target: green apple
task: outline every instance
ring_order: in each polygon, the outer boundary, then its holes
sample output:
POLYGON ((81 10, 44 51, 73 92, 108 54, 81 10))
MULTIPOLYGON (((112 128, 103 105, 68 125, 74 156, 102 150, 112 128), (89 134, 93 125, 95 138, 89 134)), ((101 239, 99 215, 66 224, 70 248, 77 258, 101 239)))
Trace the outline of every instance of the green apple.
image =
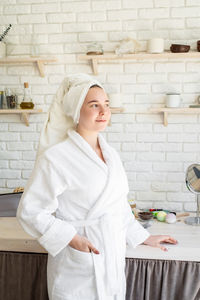
POLYGON ((158 212, 157 216, 157 220, 163 222, 164 222, 166 217, 167 213, 163 211, 159 211, 161 212, 158 212))

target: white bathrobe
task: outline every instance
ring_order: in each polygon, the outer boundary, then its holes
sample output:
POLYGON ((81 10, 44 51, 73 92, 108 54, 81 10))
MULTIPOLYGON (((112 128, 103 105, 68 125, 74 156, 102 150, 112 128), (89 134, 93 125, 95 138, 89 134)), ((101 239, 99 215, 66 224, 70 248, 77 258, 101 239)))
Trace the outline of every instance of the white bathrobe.
POLYGON ((149 237, 149 233, 135 220, 127 201, 128 185, 126 176, 120 159, 116 151, 109 146, 101 134, 97 135, 106 164, 104 163, 88 143, 73 129, 68 129, 68 138, 46 150, 38 159, 24 192, 17 213, 18 219, 27 232, 37 238, 39 242, 48 252, 47 278, 48 283, 49 300, 124 300, 126 284, 125 277, 125 258, 126 242, 135 247, 149 237), (100 254, 82 252, 72 248, 68 244, 76 233, 86 237, 99 250, 100 254))

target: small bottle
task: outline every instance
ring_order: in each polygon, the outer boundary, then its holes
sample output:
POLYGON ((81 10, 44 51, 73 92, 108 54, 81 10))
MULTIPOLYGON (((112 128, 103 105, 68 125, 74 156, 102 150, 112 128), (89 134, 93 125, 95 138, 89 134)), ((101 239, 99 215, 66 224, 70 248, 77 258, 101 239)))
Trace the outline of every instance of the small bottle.
POLYGON ((2 89, 0 92, 0 109, 3 109, 3 104, 4 96, 4 92, 2 89))
POLYGON ((23 100, 20 105, 21 108, 24 109, 33 109, 34 107, 34 105, 32 101, 31 96, 30 90, 28 82, 24 82, 24 95, 23 100))

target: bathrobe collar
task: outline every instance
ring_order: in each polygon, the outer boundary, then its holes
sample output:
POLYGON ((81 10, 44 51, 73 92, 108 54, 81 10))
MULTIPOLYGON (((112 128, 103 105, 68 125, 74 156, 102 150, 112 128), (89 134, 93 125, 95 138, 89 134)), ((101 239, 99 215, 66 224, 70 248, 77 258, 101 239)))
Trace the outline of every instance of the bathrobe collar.
POLYGON ((116 162, 116 156, 115 158, 111 147, 108 144, 101 134, 98 134, 98 138, 99 142, 106 164, 101 160, 97 154, 81 135, 78 134, 75 130, 69 129, 68 134, 71 139, 80 149, 82 151, 100 167, 104 170, 106 177, 106 181, 105 186, 98 198, 94 204, 90 209, 87 216, 87 219, 95 218, 104 215, 108 209, 108 208, 113 206, 113 200, 115 203, 115 199, 112 198, 113 189, 115 189, 116 177, 118 173, 116 162))
POLYGON ((105 171, 106 171, 106 173, 110 163, 110 151, 109 146, 101 134, 98 134, 98 139, 104 159, 106 163, 104 163, 87 141, 77 132, 73 129, 69 129, 67 132, 70 138, 81 150, 82 151, 105 171))

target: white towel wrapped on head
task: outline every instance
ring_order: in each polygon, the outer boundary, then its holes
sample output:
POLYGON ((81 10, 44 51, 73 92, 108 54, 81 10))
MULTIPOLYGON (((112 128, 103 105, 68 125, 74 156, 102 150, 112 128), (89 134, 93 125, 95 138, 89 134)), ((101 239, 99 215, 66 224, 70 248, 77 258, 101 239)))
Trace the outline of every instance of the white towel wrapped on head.
POLYGON ((90 87, 96 84, 103 88, 100 82, 88 75, 81 73, 76 74, 71 74, 66 77, 61 84, 57 91, 53 101, 49 109, 48 114, 41 131, 38 149, 37 157, 44 151, 48 148, 62 141, 67 138, 67 130, 76 126, 79 120, 81 107, 88 92, 90 87))

